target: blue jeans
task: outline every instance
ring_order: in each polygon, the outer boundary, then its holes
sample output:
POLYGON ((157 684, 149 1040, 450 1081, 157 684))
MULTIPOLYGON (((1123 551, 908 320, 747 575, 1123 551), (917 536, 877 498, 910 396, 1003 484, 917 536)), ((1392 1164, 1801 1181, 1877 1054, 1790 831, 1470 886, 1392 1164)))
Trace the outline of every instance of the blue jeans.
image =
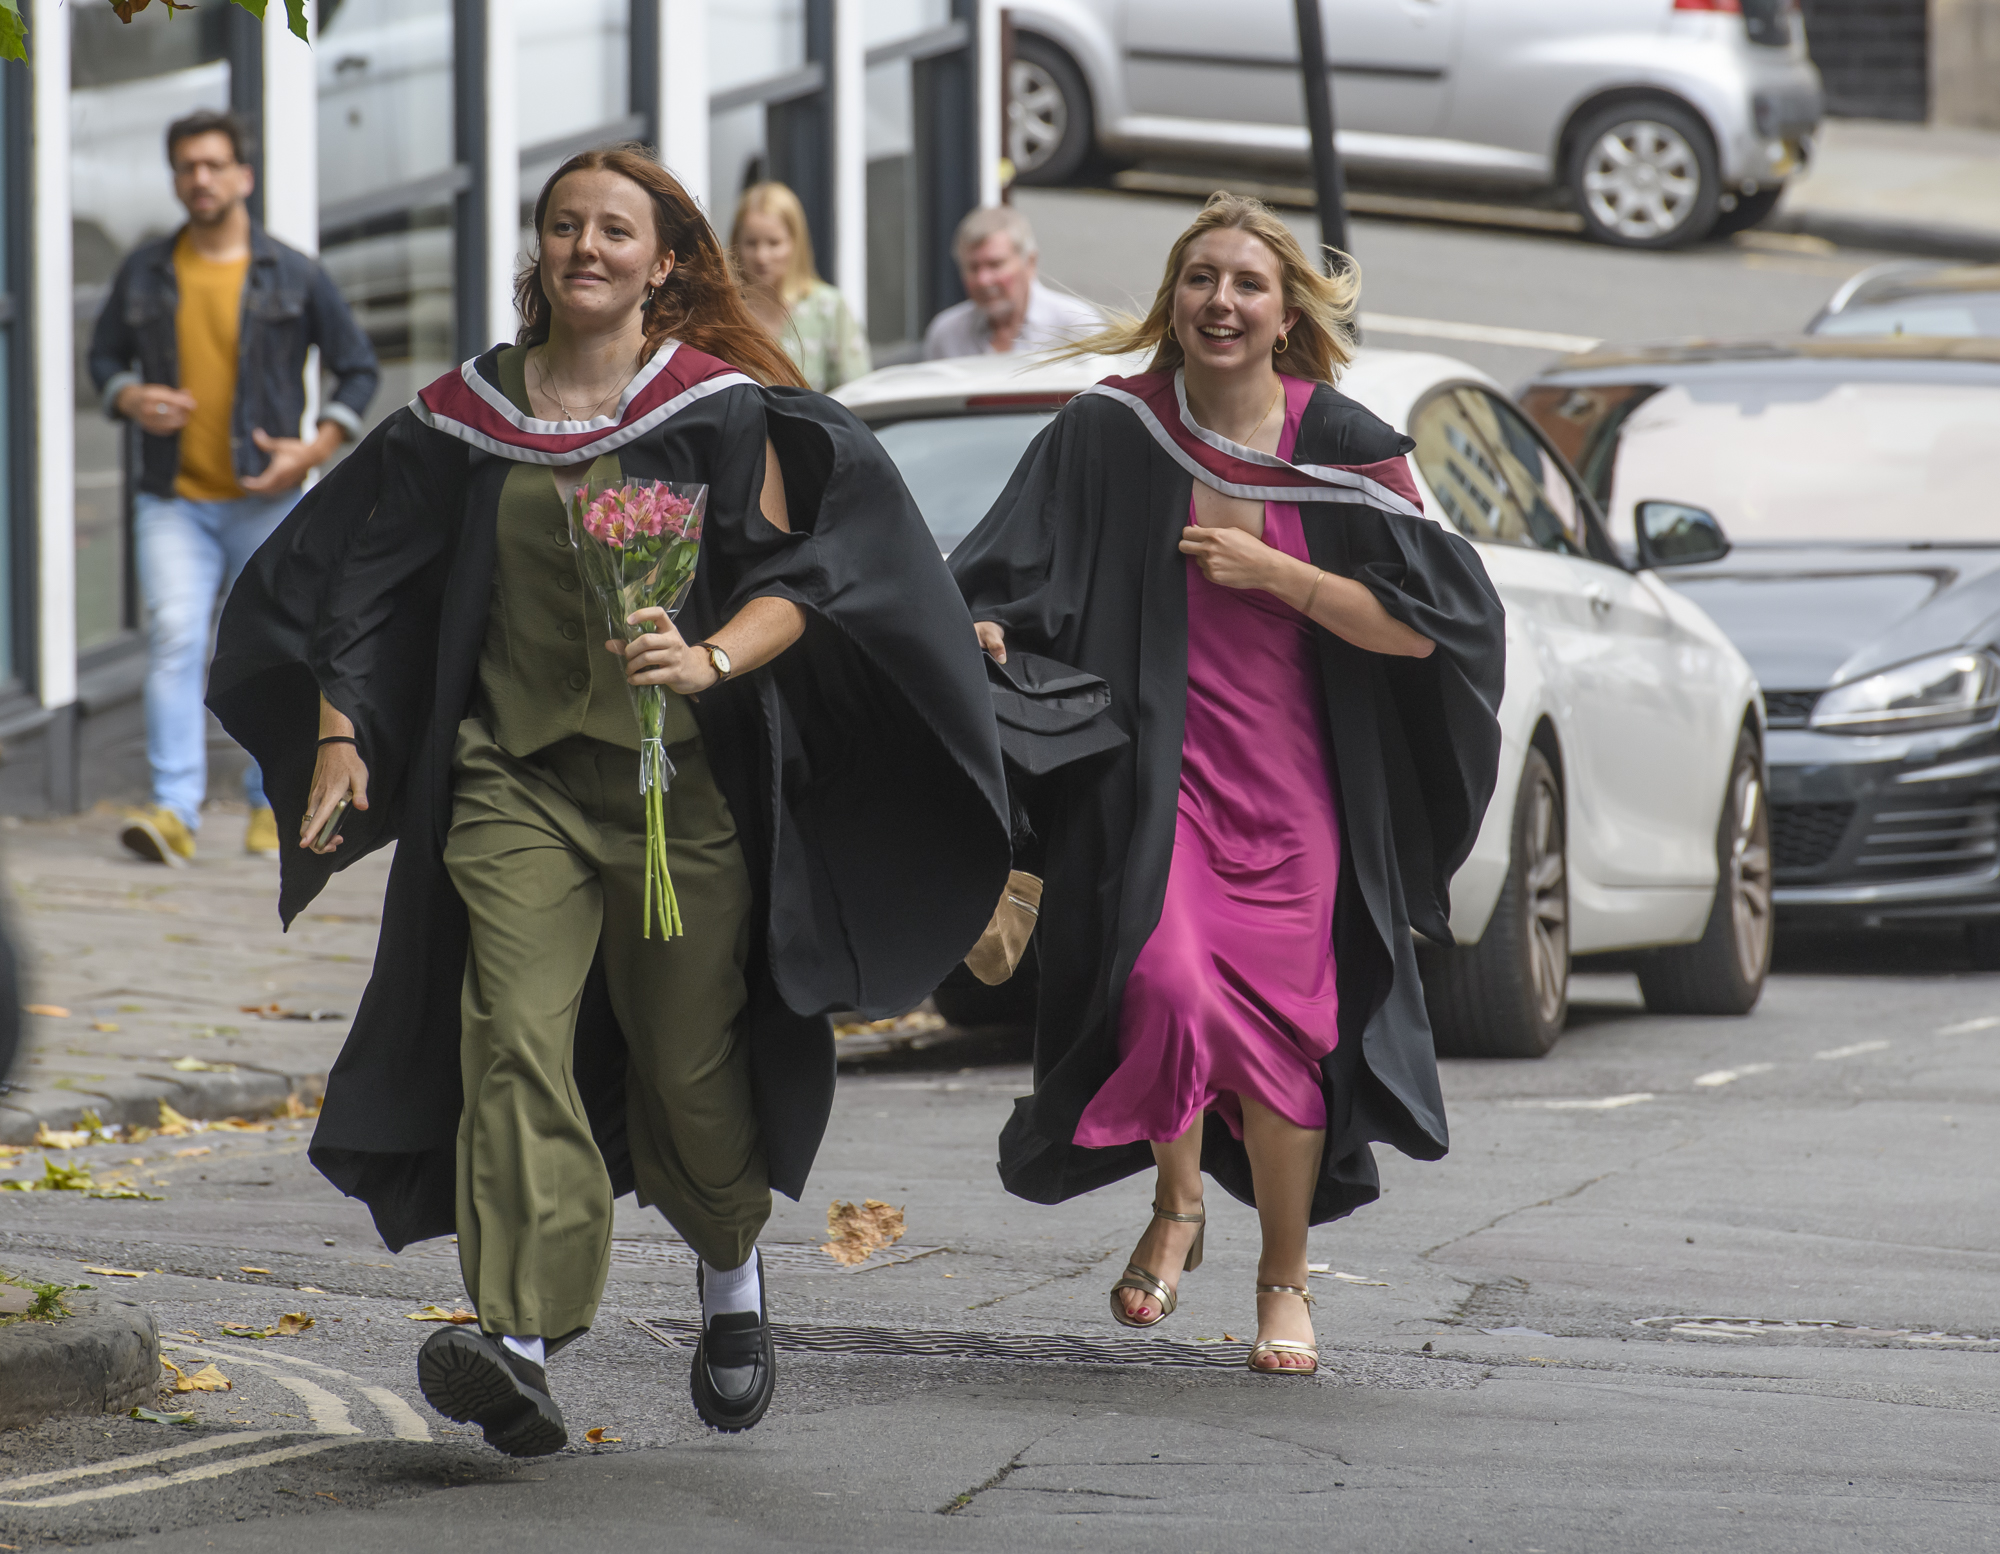
MULTIPOLYGON (((205 681, 218 607, 249 558, 286 516, 301 494, 295 490, 275 496, 206 501, 138 494, 135 521, 138 573, 146 612, 149 664, 144 689, 148 753, 155 803, 175 813, 192 830, 198 829, 207 783, 205 681)), ((254 760, 244 773, 245 795, 252 809, 268 806, 254 760)))

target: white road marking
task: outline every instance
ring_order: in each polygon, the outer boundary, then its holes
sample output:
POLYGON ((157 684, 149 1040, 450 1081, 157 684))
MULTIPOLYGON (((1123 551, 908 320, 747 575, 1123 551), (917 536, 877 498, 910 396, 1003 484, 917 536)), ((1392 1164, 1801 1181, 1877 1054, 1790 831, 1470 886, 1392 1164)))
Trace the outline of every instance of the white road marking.
POLYGON ((267 1366, 271 1378, 295 1394, 306 1404, 311 1421, 325 1435, 358 1435, 363 1432, 353 1423, 345 1403, 335 1395, 314 1383, 267 1366))
POLYGON ((1359 315, 1364 332, 1378 332, 1408 337, 1431 338, 1571 353, 1591 350, 1601 343, 1598 338, 1534 330, 1368 312, 1359 315))
POLYGON ((423 1442, 432 1440, 428 1425, 403 1398, 388 1388, 374 1385, 362 1385, 360 1389, 375 1405, 389 1423, 392 1433, 397 1439, 423 1442))
POLYGON ((1607 1110, 1626 1107, 1655 1099, 1654 1092, 1640 1092, 1595 1099, 1558 1099, 1511 1101, 1504 1104, 1511 1107, 1556 1110, 1607 1110))
POLYGON ((251 1455, 159 1477, 150 1476, 139 1480, 32 1500, 0 1500, 0 1505, 38 1509, 61 1507, 142 1493, 152 1493, 165 1488, 216 1478, 240 1471, 265 1466, 322 1452, 345 1443, 344 1438, 315 1440, 296 1446, 251 1455))
POLYGON ((1935 1034, 1947 1036, 1965 1034, 2000 1026, 2000 1016, 1984 1016, 1938 1028, 1935 1034))
POLYGON ((33 1474, 0 1482, 0 1492, 18 1491, 76 1479, 125 1471, 162 1462, 277 1438, 292 1432, 274 1431, 244 1431, 151 1452, 141 1453, 77 1467, 33 1474))
POLYGON ((1730 1084, 1741 1078, 1771 1071, 1777 1066, 1771 1063, 1744 1064, 1736 1068, 1717 1070, 1698 1076, 1693 1082, 1697 1087, 1716 1087, 1730 1084))
POLYGON ((1813 1054, 1816 1060, 1836 1060, 1886 1049, 1892 1044, 1887 1040, 1871 1040, 1825 1050, 1813 1054))
POLYGON ((241 1360, 266 1369, 278 1363, 308 1369, 352 1383, 374 1404, 388 1422, 392 1434, 396 1439, 428 1441, 432 1438, 424 1421, 407 1402, 389 1388, 366 1384, 349 1372, 287 1352, 276 1360, 241 1347, 217 1343, 201 1345, 165 1344, 161 1347, 212 1353, 219 1357, 241 1360))

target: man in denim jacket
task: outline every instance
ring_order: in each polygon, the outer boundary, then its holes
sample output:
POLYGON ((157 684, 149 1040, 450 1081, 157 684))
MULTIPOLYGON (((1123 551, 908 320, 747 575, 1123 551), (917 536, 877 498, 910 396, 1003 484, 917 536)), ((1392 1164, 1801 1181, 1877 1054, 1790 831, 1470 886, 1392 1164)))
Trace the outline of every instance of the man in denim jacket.
MULTIPOLYGON (((199 111, 167 130, 167 156, 188 221, 176 234, 137 249, 123 262, 92 337, 88 364, 108 415, 134 422, 145 435, 134 531, 150 653, 145 699, 153 804, 129 815, 123 842, 148 860, 177 866, 193 857, 207 779, 203 681, 214 612, 246 561, 289 511, 308 472, 359 432, 379 374, 371 345, 319 263, 271 238, 247 213, 255 174, 244 160, 244 131, 233 115, 199 111), (310 440, 298 437, 305 407, 304 368, 313 345, 336 383, 310 440)), ((275 856, 280 841, 255 763, 244 775, 251 816, 246 848, 275 856)))

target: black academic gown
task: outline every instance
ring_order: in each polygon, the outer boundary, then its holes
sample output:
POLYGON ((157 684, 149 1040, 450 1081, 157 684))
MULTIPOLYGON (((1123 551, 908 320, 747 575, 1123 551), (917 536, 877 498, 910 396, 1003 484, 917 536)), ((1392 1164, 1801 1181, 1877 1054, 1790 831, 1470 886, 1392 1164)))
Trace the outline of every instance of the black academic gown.
MULTIPOLYGON (((1000 1174, 1009 1191, 1052 1204, 1150 1166, 1148 1144, 1086 1150, 1070 1142, 1083 1111, 1116 1066, 1119 1007, 1126 981, 1162 910, 1173 847, 1186 700, 1186 557, 1176 548, 1189 516, 1192 479, 1123 403, 1093 394, 1072 400, 1030 448, 998 502, 950 560, 973 617, 1002 623, 1009 644, 1104 677, 1129 744, 1062 769, 1027 795, 1046 878, 1037 942, 1041 970, 1033 1094, 1020 1100, 1000 1139, 1000 1174)), ((1473 546, 1438 524, 1350 500, 1304 500, 1299 508, 1314 563, 1367 585, 1388 612, 1438 644, 1424 660, 1370 654, 1323 630, 1316 634, 1344 837, 1333 942, 1339 995, 1338 1046, 1322 1065, 1329 1138, 1310 1216, 1314 1224, 1339 1217, 1378 1196, 1372 1141, 1430 1160, 1446 1153, 1447 1130, 1411 930, 1449 944, 1447 884, 1472 847, 1496 778, 1504 651, 1503 610, 1473 546)), ((1296 464, 1363 466, 1401 457, 1414 445, 1352 400, 1323 384, 1311 396, 1292 457, 1296 464)), ((1247 1155, 1217 1116, 1204 1127, 1203 1166, 1235 1197, 1253 1201, 1247 1155)))
MULTIPOLYGON (((702 397, 618 452, 626 476, 710 484, 701 560, 678 627, 698 641, 756 596, 789 598, 807 613, 806 635, 771 665, 701 694, 694 707, 717 782, 731 806, 755 891, 746 1024, 756 1107, 773 1187, 799 1195, 829 1116, 836 1069, 829 1011, 898 1012, 923 998, 980 936, 1009 870, 1008 811, 990 699, 968 616, 895 466, 857 419, 823 395, 743 384, 702 397), (793 533, 777 531, 759 513, 767 435, 779 453, 793 533)), ((288 926, 337 869, 396 839, 374 971, 331 1079, 310 1158, 342 1190, 367 1201, 390 1248, 454 1230, 454 1138, 460 1111, 460 1000, 467 945, 466 913, 444 867, 454 733, 472 700, 494 574, 497 505, 509 462, 428 427, 406 408, 392 415, 306 496, 246 568, 223 612, 208 704, 258 761, 280 817, 304 814, 314 761, 318 694, 353 719, 370 774, 369 811, 349 811, 338 852, 321 857, 288 845, 283 854, 279 913, 288 926)), ((623 1123, 624 1043, 597 972, 578 1015, 576 1077, 618 1192, 632 1187, 623 1123)), ((477 363, 491 382, 497 350, 477 363)))

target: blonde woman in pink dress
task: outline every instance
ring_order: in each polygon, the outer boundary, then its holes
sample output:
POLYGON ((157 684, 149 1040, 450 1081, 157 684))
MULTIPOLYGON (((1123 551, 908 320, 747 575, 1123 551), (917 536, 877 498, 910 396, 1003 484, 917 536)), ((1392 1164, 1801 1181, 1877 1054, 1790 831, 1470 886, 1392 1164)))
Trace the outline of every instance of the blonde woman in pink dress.
POLYGON ((1154 354, 1149 372, 1103 382, 1068 405, 1030 450, 994 509, 951 558, 983 646, 996 660, 1022 648, 1104 677, 1128 747, 1063 769, 1026 799, 1046 851, 1035 1084, 1001 1137, 1002 1180, 1021 1197, 1053 1203, 1154 1165, 1154 1216, 1111 1294, 1112 1315, 1127 1326, 1153 1326, 1174 1312, 1181 1276, 1202 1262, 1205 1171, 1257 1210, 1262 1234, 1250 1368, 1264 1374, 1307 1375, 1318 1367, 1307 1280, 1307 1230, 1376 1197, 1372 1141, 1430 1159, 1445 1152, 1445 1122, 1409 930, 1449 942, 1445 885, 1475 837, 1497 766, 1503 618, 1472 546, 1424 516, 1404 457, 1410 443, 1331 385, 1349 355, 1356 277, 1320 275, 1283 224, 1257 202, 1218 194, 1174 247, 1152 311, 1077 348, 1154 354))

